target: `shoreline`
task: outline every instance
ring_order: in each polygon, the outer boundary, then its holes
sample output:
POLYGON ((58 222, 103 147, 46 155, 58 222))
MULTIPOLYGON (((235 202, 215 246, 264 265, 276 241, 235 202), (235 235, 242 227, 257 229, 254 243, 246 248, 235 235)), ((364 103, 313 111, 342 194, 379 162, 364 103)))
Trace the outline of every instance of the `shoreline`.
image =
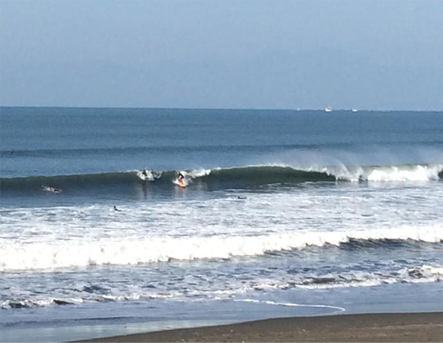
POLYGON ((405 313, 353 314, 305 317, 277 318, 245 322, 233 324, 168 330, 102 338, 80 341, 78 342, 243 342, 285 342, 294 341, 317 342, 440 342, 443 337, 443 312, 425 312, 421 313, 405 313))

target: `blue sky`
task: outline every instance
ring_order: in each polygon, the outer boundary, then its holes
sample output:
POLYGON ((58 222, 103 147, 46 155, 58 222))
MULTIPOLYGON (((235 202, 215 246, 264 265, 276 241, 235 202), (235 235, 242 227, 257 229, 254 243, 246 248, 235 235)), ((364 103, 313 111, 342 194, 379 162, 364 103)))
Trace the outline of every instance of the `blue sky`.
POLYGON ((0 104, 14 106, 171 107, 202 108, 322 108, 329 105, 339 108, 382 109, 443 110, 443 1, 439 0, 284 0, 176 0, 119 1, 107 0, 0 0, 0 104))

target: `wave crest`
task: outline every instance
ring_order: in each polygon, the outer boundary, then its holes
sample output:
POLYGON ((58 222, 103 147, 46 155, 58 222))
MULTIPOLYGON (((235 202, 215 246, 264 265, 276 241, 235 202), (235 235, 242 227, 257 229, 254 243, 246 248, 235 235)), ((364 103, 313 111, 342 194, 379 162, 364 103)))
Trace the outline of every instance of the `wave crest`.
MULTIPOLYGON (((307 168, 299 168, 288 166, 271 165, 259 166, 251 166, 228 168, 203 169, 180 171, 185 175, 186 184, 203 184, 209 189, 240 188, 246 188, 263 185, 280 184, 288 185, 306 182, 334 182, 338 181, 367 182, 402 181, 429 181, 443 178, 443 164, 430 165, 376 166, 363 167, 359 166, 334 166, 330 167, 314 166, 307 168)), ((122 187, 148 183, 160 187, 173 187, 173 182, 177 177, 179 171, 160 171, 146 170, 145 175, 140 171, 133 171, 106 173, 46 176, 38 176, 14 178, 0 178, 0 187, 1 191, 39 192, 48 188, 56 188, 61 190, 94 189, 110 190, 114 187, 122 187)))

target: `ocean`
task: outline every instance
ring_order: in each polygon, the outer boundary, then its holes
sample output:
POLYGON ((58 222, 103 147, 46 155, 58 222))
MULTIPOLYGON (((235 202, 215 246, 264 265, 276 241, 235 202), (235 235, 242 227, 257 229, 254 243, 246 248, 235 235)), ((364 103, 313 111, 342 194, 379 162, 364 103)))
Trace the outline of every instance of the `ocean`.
POLYGON ((377 312, 443 311, 443 205, 443 112, 426 112, 250 110, 81 108, 35 108, 1 107, 0 120, 0 341, 27 341, 70 340, 170 328, 233 322, 274 317, 377 312), (179 171, 185 175, 186 189, 175 184, 179 171))

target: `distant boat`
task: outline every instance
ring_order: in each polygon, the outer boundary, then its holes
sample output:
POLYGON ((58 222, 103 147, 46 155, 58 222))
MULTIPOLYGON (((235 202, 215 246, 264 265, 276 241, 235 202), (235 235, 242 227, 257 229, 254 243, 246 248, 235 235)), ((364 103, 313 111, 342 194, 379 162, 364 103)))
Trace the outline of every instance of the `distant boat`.
POLYGON ((352 112, 358 112, 358 110, 354 108, 353 107, 352 112))
POLYGON ((332 112, 333 111, 333 107, 331 106, 329 106, 325 108, 325 112, 332 112))

